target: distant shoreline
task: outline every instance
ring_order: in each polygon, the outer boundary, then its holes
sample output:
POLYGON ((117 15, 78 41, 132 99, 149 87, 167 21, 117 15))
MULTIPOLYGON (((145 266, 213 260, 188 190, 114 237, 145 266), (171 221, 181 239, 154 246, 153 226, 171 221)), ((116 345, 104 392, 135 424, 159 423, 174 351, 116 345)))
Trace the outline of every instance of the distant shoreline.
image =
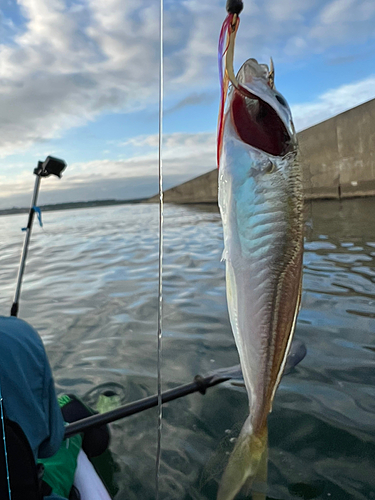
MULTIPOLYGON (((145 202, 149 199, 147 198, 140 198, 142 199, 122 200, 111 199, 103 200, 99 200, 83 202, 70 202, 66 203, 52 204, 40 205, 39 208, 43 211, 55 211, 73 209, 78 209, 95 207, 106 206, 118 205, 131 204, 135 204, 145 202)), ((8 209, 0 209, 0 216, 7 215, 19 214, 28 213, 30 209, 25 207, 21 208, 15 207, 8 209)))

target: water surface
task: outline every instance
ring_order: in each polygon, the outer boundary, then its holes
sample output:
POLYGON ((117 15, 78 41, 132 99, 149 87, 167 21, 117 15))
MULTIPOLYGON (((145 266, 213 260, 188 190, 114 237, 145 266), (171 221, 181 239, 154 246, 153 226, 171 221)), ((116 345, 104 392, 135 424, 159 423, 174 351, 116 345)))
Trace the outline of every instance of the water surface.
MULTIPOLYGON (((308 357, 281 382, 269 421, 269 499, 308 498, 342 500, 375 498, 375 222, 375 198, 357 200, 313 202, 306 208, 307 224, 304 264, 303 301, 295 335, 307 345, 308 357)), ((34 227, 20 305, 20 316, 37 328, 44 340, 55 377, 58 392, 74 392, 93 405, 103 388, 113 388, 123 403, 156 393, 158 207, 153 205, 126 205, 44 213, 44 229, 34 227)), ((163 389, 191 381, 195 375, 239 363, 230 328, 225 298, 224 264, 220 262, 223 246, 220 216, 213 206, 168 206, 165 210, 164 308, 163 323, 163 389)), ((208 391, 204 397, 196 394, 165 405, 163 413, 162 461, 160 487, 161 499, 214 500, 219 479, 229 452, 247 414, 247 397, 244 389, 226 383, 208 391)), ((112 451, 121 470, 115 474, 120 488, 115 500, 155 499, 154 476, 158 412, 150 410, 112 425, 112 451)), ((8 315, 14 290, 26 215, 1 217, 0 270, 1 281, 0 314, 8 315)))

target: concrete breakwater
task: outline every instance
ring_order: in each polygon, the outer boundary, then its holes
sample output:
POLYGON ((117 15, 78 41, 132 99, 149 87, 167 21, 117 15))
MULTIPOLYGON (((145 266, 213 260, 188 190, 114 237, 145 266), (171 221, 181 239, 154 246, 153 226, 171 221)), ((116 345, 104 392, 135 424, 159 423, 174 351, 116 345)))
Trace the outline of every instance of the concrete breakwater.
MULTIPOLYGON (((369 101, 298 133, 301 155, 301 162, 303 170, 304 191, 306 199, 335 199, 349 197, 375 196, 375 99, 369 101)), ((218 171, 215 169, 209 172, 191 180, 165 191, 164 198, 166 202, 185 203, 212 203, 217 202, 218 171)), ((158 196, 154 196, 148 201, 153 202, 158 201, 158 196)))
POLYGON ((298 134, 303 170, 304 186, 306 198, 333 198, 365 196, 375 195, 375 99, 374 99, 301 132, 298 134))

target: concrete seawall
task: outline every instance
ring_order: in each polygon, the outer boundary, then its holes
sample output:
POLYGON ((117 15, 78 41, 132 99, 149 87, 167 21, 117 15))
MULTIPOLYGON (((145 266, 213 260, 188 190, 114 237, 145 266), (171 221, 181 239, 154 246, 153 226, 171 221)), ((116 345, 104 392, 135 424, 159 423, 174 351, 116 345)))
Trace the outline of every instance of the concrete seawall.
MULTIPOLYGON (((218 169, 215 169, 209 172, 177 186, 169 189, 164 192, 164 202, 187 203, 217 203, 218 195, 218 169)), ((159 202, 159 196, 157 195, 149 199, 150 202, 159 202)))
MULTIPOLYGON (((306 199, 333 198, 367 196, 375 196, 375 99, 374 99, 323 122, 298 133, 303 171, 304 192, 306 199)), ((206 203, 217 202, 217 185, 218 173, 216 169, 164 192, 164 198, 165 202, 186 203, 206 203)), ((158 201, 158 196, 154 196, 148 201, 153 202, 158 201)))
POLYGON ((305 194, 307 198, 333 198, 375 195, 375 99, 374 99, 303 131, 298 134, 303 172, 305 194))

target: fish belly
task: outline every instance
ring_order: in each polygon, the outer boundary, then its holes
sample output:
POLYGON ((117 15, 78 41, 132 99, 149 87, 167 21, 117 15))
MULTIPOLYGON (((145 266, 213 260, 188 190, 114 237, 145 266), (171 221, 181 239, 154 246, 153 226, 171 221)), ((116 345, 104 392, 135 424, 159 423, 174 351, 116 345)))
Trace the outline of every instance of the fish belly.
POLYGON ((297 197, 288 181, 281 177, 270 185, 270 180, 263 181, 241 168, 240 161, 235 165, 237 170, 231 169, 232 164, 229 160, 219 172, 219 202, 223 223, 225 248, 223 256, 226 263, 226 284, 229 315, 249 399, 249 416, 242 430, 235 448, 231 456, 219 490, 218 500, 232 499, 247 480, 254 478, 261 463, 266 463, 267 443, 267 419, 291 343, 298 310, 301 290, 302 256, 302 225, 301 214, 302 192, 297 185, 297 197))

